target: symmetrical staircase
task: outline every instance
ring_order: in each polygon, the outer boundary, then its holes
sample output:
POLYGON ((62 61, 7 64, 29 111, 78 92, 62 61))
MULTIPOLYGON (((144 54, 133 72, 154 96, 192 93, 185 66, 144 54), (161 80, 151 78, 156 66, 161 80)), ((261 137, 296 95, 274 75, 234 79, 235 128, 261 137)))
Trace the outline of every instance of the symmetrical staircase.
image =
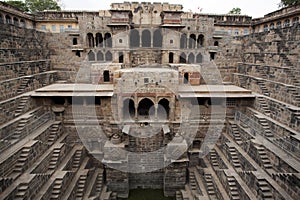
POLYGON ((73 163, 72 168, 74 169, 78 169, 80 165, 82 154, 82 149, 76 151, 73 159, 73 163))
POLYGON ((28 85, 29 80, 30 82, 31 76, 27 76, 23 78, 19 87, 17 90, 17 94, 22 94, 28 85))
POLYGON ((265 83, 264 80, 260 79, 258 81, 257 79, 257 84, 258 84, 261 90, 263 95, 267 96, 271 95, 270 94, 266 86, 265 87, 265 83))
POLYGON ((268 116, 272 113, 271 112, 268 105, 266 101, 263 97, 259 96, 255 99, 257 99, 259 103, 264 114, 268 116))
POLYGON ((61 150, 61 148, 55 148, 53 151, 51 159, 49 163, 48 171, 49 170, 55 170, 57 165, 57 161, 58 162, 61 150))
POLYGON ((266 119, 264 118, 259 118, 258 121, 259 119, 259 123, 262 127, 264 131, 264 136, 267 137, 272 137, 274 136, 270 129, 269 125, 266 119))
POLYGON ((228 181, 230 195, 232 200, 239 200, 240 198, 238 190, 236 183, 236 181, 234 177, 232 176, 228 176, 227 179, 227 183, 228 181))
POLYGON ((15 198, 18 199, 26 199, 26 192, 28 192, 28 188, 29 188, 28 184, 20 184, 17 188, 17 192, 15 198))
POLYGON ((22 118, 19 122, 19 123, 13 135, 12 134, 12 139, 19 139, 22 135, 22 133, 24 129, 28 122, 28 119, 26 118, 22 118))
POLYGON ((58 136, 57 134, 59 129, 60 125, 59 123, 54 123, 51 128, 50 131, 50 133, 48 137, 48 142, 50 145, 53 144, 58 136))
POLYGON ((103 172, 99 172, 97 176, 96 183, 96 193, 101 193, 101 192, 103 185, 103 172))
POLYGON ((83 197, 85 189, 85 185, 87 177, 87 175, 81 175, 79 179, 77 185, 76 198, 80 198, 81 199, 83 197))
POLYGON ((215 149, 211 149, 211 150, 209 154, 209 159, 213 167, 219 167, 219 164, 217 159, 217 155, 215 149))
POLYGON ((266 199, 269 200, 273 199, 273 196, 270 188, 268 183, 267 182, 264 178, 258 178, 258 191, 259 195, 262 199, 266 199))
POLYGON ((197 188, 198 188, 196 180, 195 173, 194 172, 190 170, 189 173, 189 182, 191 190, 195 193, 197 193, 197 188))
POLYGON ((242 142, 242 141, 240 133, 236 124, 231 124, 231 126, 233 137, 237 144, 243 143, 242 142))
POLYGON ((237 169, 237 168, 241 168, 241 165, 239 160, 238 155, 236 151, 235 147, 229 147, 229 152, 232 162, 233 166, 237 169))
POLYGON ((23 169, 24 166, 29 156, 31 149, 30 147, 24 147, 21 152, 16 164, 15 163, 14 172, 22 173, 23 169))
POLYGON ((57 178, 54 183, 51 197, 51 200, 58 199, 59 199, 59 198, 61 195, 61 190, 63 186, 62 187, 63 179, 61 178, 57 178))
POLYGON ((272 167, 272 165, 266 152, 264 147, 262 146, 256 146, 258 154, 262 163, 263 167, 266 169, 271 169, 272 167))
POLYGON ((205 184, 206 182, 206 187, 208 194, 210 197, 210 199, 217 199, 215 188, 214 183, 212 179, 212 178, 211 174, 204 174, 205 184))
POLYGON ((15 112, 15 117, 17 117, 21 115, 24 109, 28 103, 29 99, 29 96, 25 96, 21 97, 21 98, 17 108, 15 112))

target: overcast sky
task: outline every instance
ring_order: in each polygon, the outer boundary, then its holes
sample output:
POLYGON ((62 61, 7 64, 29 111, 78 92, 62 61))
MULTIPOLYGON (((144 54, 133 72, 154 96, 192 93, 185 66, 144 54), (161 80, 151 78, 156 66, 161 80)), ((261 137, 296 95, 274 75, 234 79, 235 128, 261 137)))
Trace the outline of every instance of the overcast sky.
MULTIPOLYGON (((167 0, 161 1, 157 0, 153 1, 142 0, 144 1, 133 0, 140 2, 166 2, 178 4, 182 4, 184 8, 183 9, 185 12, 190 10, 194 12, 198 12, 202 9, 201 13, 210 13, 225 14, 229 12, 232 8, 237 7, 241 8, 242 14, 246 14, 255 18, 259 17, 263 17, 264 15, 274 11, 278 9, 278 5, 280 2, 280 0, 167 0)), ((63 2, 65 10, 93 10, 93 11, 110 9, 110 4, 113 2, 118 2, 120 3, 126 1, 131 1, 129 0, 121 0, 123 1, 117 0, 60 0, 63 2)))

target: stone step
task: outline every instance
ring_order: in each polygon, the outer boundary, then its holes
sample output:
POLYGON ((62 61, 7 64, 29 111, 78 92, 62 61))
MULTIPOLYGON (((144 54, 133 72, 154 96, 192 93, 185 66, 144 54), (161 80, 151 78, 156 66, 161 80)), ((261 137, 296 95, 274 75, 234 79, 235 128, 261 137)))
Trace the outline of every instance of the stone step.
POLYGON ((239 196, 239 192, 237 191, 231 191, 231 195, 234 196, 239 196))
POLYGON ((206 185, 209 187, 213 186, 213 183, 211 182, 206 182, 206 185))
POLYGON ((26 193, 26 191, 18 191, 16 195, 16 198, 20 198, 24 199, 24 197, 26 193))
POLYGON ((266 186, 262 187, 260 187, 260 190, 265 193, 266 192, 270 192, 270 188, 266 186))
POLYGON ((212 190, 208 190, 208 195, 215 195, 215 193, 214 189, 212 190))
POLYGON ((271 164, 264 164, 264 168, 269 169, 273 168, 273 165, 271 164))
POLYGON ((59 189, 55 189, 54 187, 54 191, 53 189, 52 194, 55 196, 59 196, 60 194, 61 193, 59 189))
POLYGON ((270 164, 270 160, 268 159, 262 159, 263 164, 270 164))
POLYGON ((230 151, 231 158, 232 157, 237 157, 238 154, 237 154, 236 150, 234 150, 230 151))
POLYGON ((268 183, 264 180, 262 181, 258 181, 258 184, 260 188, 266 186, 264 187, 268 187, 268 183))
POLYGON ((233 165, 238 166, 239 165, 240 167, 240 163, 239 160, 233 160, 233 165))
POLYGON ((56 183, 55 181, 53 188, 56 189, 60 189, 62 187, 61 183, 56 183))
POLYGON ((268 159, 269 158, 266 154, 262 155, 260 154, 261 159, 268 159))
POLYGON ((231 187, 236 185, 237 184, 233 181, 228 181, 228 185, 231 187))
POLYGON ((232 195, 231 200, 239 200, 241 198, 238 196, 233 196, 232 195))
POLYGON ((264 198, 273 198, 273 196, 271 192, 263 192, 262 195, 264 198))

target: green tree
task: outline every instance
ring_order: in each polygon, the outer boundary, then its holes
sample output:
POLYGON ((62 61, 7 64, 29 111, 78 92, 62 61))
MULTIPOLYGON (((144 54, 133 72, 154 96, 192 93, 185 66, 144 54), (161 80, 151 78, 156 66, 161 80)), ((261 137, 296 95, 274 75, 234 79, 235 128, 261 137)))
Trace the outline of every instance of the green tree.
POLYGON ((21 10, 25 11, 26 12, 30 11, 29 10, 29 9, 26 4, 27 3, 22 2, 24 1, 18 1, 10 0, 5 2, 20 9, 21 10))
POLYGON ((40 11, 47 10, 61 10, 61 6, 60 8, 58 1, 54 0, 25 0, 25 2, 28 7, 30 12, 33 13, 40 11))
POLYGON ((15 0, 9 0, 5 2, 7 3, 14 6, 24 11, 34 13, 39 11, 48 10, 61 10, 60 4, 60 0, 27 0, 23 1, 19 0, 13 1, 15 0))
POLYGON ((281 1, 280 5, 279 3, 280 7, 284 7, 289 6, 300 4, 300 0, 281 0, 281 1))
POLYGON ((232 8, 234 9, 230 10, 228 14, 241 14, 241 9, 237 7, 238 8, 232 8))

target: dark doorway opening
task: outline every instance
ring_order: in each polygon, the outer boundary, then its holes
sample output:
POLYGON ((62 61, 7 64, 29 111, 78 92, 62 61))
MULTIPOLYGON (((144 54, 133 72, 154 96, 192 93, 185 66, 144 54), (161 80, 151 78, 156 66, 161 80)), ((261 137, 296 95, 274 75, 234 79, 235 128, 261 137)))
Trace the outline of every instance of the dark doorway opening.
POLYGON ((203 46, 204 44, 204 35, 200 34, 198 37, 197 42, 198 48, 203 46))
POLYGON ((192 34, 191 33, 189 40, 189 48, 192 49, 196 47, 196 44, 195 46, 196 42, 196 35, 192 34))
POLYGON ((79 57, 81 57, 81 54, 79 50, 76 50, 75 55, 79 57))
POLYGON ((77 38, 73 38, 73 45, 77 45, 78 43, 77 38))
POLYGON ((104 82, 110 82, 110 74, 108 70, 106 70, 103 72, 104 82))
POLYGON ((210 52, 210 59, 213 60, 215 59, 216 52, 210 52))
POLYGON ((189 73, 185 73, 184 76, 184 84, 187 84, 189 81, 189 73))
POLYGON ((101 33, 97 33, 96 36, 96 47, 103 47, 103 38, 101 33))
POLYGON ((124 61, 124 57, 123 52, 119 52, 119 63, 123 63, 124 61))
POLYGON ((138 106, 138 113, 140 116, 149 117, 155 114, 154 104, 150 99, 146 98, 142 100, 141 100, 138 106))
POLYGON ((171 52, 169 54, 169 63, 173 63, 174 61, 174 54, 175 53, 171 52))
POLYGON ((88 33, 87 35, 88 41, 88 47, 92 48, 93 46, 94 48, 94 38, 92 33, 88 33))

